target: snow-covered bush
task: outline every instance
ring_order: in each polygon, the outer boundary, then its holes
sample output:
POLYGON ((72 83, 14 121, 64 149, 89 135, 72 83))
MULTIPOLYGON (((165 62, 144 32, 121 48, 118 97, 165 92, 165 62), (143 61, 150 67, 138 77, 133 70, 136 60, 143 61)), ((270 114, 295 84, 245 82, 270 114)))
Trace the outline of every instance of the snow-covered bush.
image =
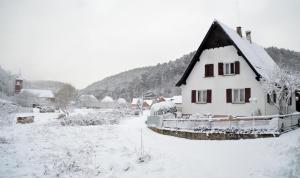
POLYGON ((82 95, 78 98, 78 102, 80 107, 95 108, 99 107, 99 101, 97 99, 94 95, 82 95))
POLYGON ((119 108, 124 108, 128 107, 128 105, 127 101, 123 98, 119 98, 117 101, 117 104, 119 108))
POLYGON ((114 102, 113 98, 109 96, 105 96, 101 101, 100 105, 102 109, 103 108, 115 108, 116 107, 116 103, 114 102))
POLYGON ((156 103, 152 105, 150 112, 151 115, 163 115, 161 114, 171 113, 175 114, 177 110, 176 111, 176 107, 174 103, 170 101, 166 101, 164 102, 156 103))
POLYGON ((114 124, 118 124, 121 119, 129 116, 128 113, 122 111, 114 110, 109 110, 105 111, 101 111, 86 113, 80 113, 73 115, 72 114, 68 116, 62 118, 61 124, 64 126, 67 125, 71 125, 73 126, 78 125, 82 126, 93 125, 97 125, 114 124))
POLYGON ((276 118, 272 118, 269 123, 269 129, 279 129, 279 119, 277 116, 276 118))

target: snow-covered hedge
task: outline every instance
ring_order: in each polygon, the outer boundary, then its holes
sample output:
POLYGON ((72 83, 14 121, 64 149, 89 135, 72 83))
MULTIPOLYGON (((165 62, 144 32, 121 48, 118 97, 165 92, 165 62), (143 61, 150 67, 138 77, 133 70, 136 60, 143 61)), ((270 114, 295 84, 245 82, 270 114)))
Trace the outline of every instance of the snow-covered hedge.
POLYGON ((170 101, 164 101, 166 102, 161 102, 153 104, 150 111, 150 115, 160 115, 168 113, 176 113, 176 107, 174 103, 170 101))
POLYGON ((81 126, 94 125, 116 124, 118 124, 120 121, 121 119, 131 116, 125 111, 113 110, 102 110, 88 113, 79 113, 67 116, 62 119, 61 123, 63 126, 68 125, 74 126, 77 125, 81 126))

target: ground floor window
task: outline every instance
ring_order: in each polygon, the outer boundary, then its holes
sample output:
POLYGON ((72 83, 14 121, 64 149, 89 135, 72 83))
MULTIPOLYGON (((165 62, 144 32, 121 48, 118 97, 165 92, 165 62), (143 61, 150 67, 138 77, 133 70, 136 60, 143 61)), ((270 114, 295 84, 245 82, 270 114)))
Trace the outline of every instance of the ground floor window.
POLYGON ((245 90, 244 88, 242 89, 233 89, 233 103, 245 103, 245 90))
POLYGON ((197 93, 197 103, 206 103, 207 101, 207 90, 198 90, 197 93))

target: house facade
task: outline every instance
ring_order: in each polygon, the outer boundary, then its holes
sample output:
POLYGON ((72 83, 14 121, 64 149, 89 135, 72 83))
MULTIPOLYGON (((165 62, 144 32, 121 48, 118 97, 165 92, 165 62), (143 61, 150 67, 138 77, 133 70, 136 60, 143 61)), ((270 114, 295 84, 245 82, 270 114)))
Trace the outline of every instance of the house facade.
MULTIPOLYGON (((184 74, 176 86, 181 87, 182 93, 182 112, 185 114, 197 114, 231 115, 238 116, 263 115, 278 114, 278 110, 268 99, 267 95, 263 90, 261 79, 266 78, 270 75, 276 64, 263 48, 252 42, 250 31, 246 32, 246 39, 242 35, 242 31, 239 26, 236 31, 229 28, 220 22, 214 21, 184 74)), ((293 96, 289 108, 290 112, 295 111, 295 96, 293 96)))

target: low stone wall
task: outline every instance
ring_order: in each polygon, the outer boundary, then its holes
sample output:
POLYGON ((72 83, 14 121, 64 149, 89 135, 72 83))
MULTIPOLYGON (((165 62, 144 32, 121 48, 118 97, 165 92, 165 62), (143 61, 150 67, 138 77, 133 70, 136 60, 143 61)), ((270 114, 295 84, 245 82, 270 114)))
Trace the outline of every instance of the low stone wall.
POLYGON ((272 137, 278 137, 281 135, 279 134, 247 134, 227 133, 202 133, 183 131, 178 131, 165 129, 161 129, 153 127, 147 127, 150 129, 154 131, 155 132, 165 135, 173 136, 183 138, 195 140, 230 140, 249 139, 263 138, 272 137))

